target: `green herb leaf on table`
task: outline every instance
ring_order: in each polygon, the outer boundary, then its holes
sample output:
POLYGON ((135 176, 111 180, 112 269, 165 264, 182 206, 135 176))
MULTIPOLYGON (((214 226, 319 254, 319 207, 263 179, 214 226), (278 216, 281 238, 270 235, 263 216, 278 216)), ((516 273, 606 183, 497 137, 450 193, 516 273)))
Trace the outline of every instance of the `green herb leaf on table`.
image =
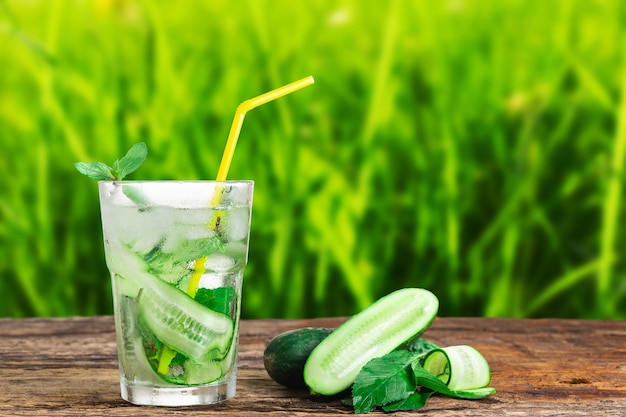
POLYGON ((420 338, 415 338, 410 340, 399 347, 398 349, 406 350, 414 354, 426 354, 432 350, 439 349, 439 346, 423 338, 419 337, 420 338))
POLYGON ((352 399, 344 400, 344 404, 353 406, 355 413, 366 413, 380 407, 387 412, 416 410, 424 407, 429 397, 435 393, 457 398, 474 400, 484 398, 496 392, 491 386, 465 390, 452 390, 436 376, 423 368, 423 360, 427 353, 439 347, 424 339, 412 341, 413 353, 404 345, 399 349, 381 357, 373 359, 365 365, 357 376, 352 388, 352 399))
POLYGON ((377 407, 405 399, 412 395, 416 391, 416 386, 411 374, 409 366, 414 357, 410 352, 401 350, 392 352, 380 358, 373 359, 365 365, 358 375, 353 386, 353 404, 355 413, 365 413, 373 410, 377 407))
POLYGON ((431 351, 439 348, 439 346, 425 339, 421 338, 414 338, 400 346, 397 350, 406 350, 414 354, 414 362, 417 362, 420 366, 423 365, 426 355, 431 351))
POLYGON ((417 391, 410 395, 408 398, 382 406, 382 408, 385 412, 406 411, 410 411, 419 409, 424 407, 428 398, 435 392, 433 391, 426 390, 423 392, 417 391))

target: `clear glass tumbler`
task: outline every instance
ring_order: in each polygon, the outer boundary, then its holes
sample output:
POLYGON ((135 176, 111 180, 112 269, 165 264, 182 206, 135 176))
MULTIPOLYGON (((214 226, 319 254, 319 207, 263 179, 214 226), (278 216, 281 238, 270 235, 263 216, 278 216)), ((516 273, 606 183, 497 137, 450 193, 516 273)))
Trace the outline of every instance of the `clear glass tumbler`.
POLYGON ((243 271, 247 262, 253 190, 253 181, 100 181, 99 188, 102 223, 107 267, 111 273, 122 398, 134 404, 175 406, 217 403, 235 396, 239 317, 241 305, 243 271))

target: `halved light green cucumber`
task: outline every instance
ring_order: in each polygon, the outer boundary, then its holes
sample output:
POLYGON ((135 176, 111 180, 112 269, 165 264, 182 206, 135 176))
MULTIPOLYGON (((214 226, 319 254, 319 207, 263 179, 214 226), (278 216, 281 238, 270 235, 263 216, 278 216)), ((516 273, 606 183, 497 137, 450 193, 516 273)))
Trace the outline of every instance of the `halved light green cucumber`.
POLYGON ((404 342, 424 332, 436 316, 439 304, 437 297, 428 290, 416 288, 405 288, 394 292, 382 298, 341 325, 314 349, 306 362, 304 370, 304 381, 314 393, 325 395, 334 395, 348 388, 354 381, 361 368, 372 359, 387 354, 404 342))
POLYGON ((483 355, 473 347, 465 345, 452 346, 431 351, 426 357, 423 364, 424 369, 436 376, 452 390, 471 390, 488 386, 490 382, 491 377, 489 365, 483 355))
POLYGON ((172 349, 190 358, 200 361, 208 359, 221 359, 225 357, 230 348, 234 333, 234 323, 227 315, 213 311, 197 302, 180 290, 156 278, 152 277, 149 284, 143 287, 139 300, 139 314, 156 337, 172 349))

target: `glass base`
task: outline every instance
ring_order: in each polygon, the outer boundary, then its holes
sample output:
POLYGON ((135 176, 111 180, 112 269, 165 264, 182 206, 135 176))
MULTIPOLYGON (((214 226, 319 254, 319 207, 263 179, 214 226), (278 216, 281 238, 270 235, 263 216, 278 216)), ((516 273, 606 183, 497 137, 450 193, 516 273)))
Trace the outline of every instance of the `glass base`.
POLYGON ((138 405, 169 406, 184 406, 210 404, 222 402, 235 396, 236 386, 236 378, 232 378, 228 381, 224 381, 202 386, 190 386, 169 388, 160 388, 156 387, 128 385, 125 381, 121 381, 121 395, 123 399, 133 404, 138 405))

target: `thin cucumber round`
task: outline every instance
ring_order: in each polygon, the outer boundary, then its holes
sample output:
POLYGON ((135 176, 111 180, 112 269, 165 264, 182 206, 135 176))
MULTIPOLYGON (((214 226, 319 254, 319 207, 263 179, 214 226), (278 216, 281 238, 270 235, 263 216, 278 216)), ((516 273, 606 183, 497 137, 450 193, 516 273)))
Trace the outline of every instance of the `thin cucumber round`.
POLYGON ((458 346, 452 346, 431 351, 426 357, 423 364, 424 369, 436 376, 452 390, 471 390, 485 387, 489 385, 491 378, 490 368, 484 356, 477 350, 471 346, 463 345, 458 346))
POLYGON ((389 353, 404 342, 423 333, 436 317, 439 305, 437 297, 428 290, 417 288, 405 288, 394 292, 385 296, 341 325, 315 348, 307 360, 304 370, 304 380, 313 393, 331 396, 341 392, 350 386, 363 366, 372 359, 389 353))

